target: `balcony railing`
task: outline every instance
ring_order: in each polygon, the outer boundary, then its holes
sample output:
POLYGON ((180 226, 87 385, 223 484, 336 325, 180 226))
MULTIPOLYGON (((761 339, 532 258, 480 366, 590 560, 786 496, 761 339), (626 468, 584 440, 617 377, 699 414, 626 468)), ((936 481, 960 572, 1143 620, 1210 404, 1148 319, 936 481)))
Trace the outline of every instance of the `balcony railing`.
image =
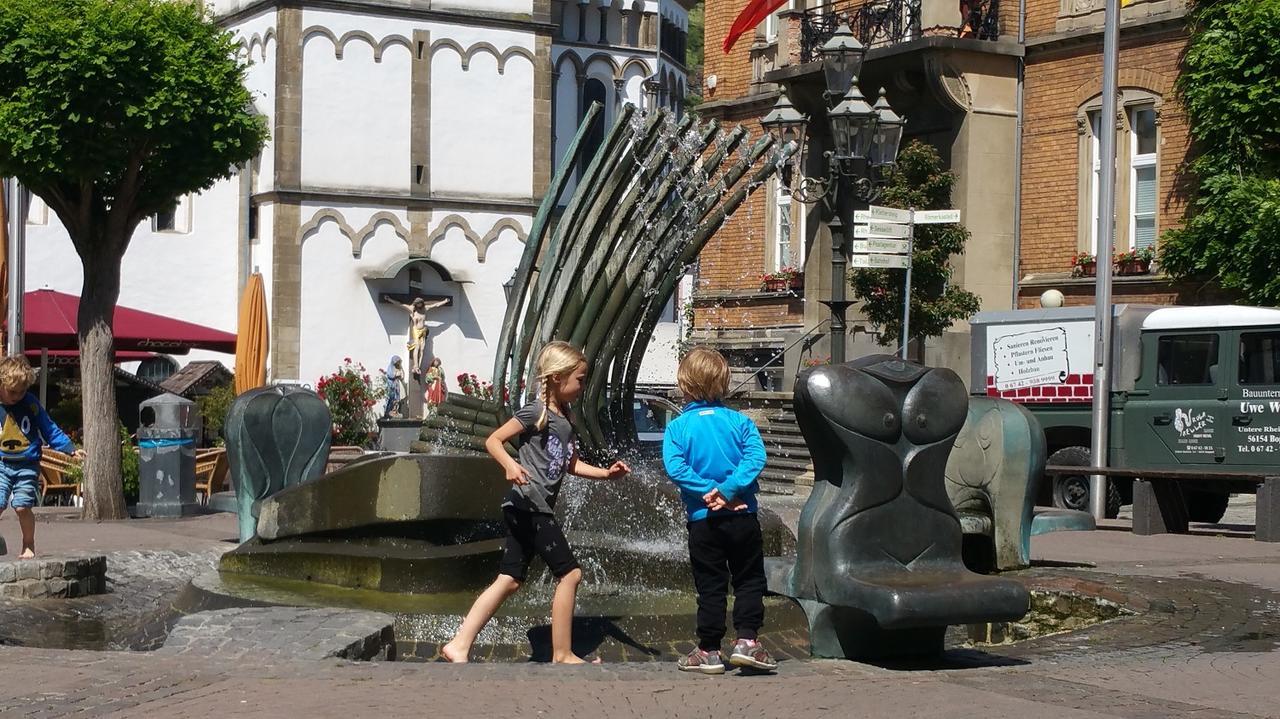
MULTIPOLYGON (((922 0, 830 0, 805 9, 801 24, 801 62, 811 62, 819 59, 818 51, 842 22, 847 22, 854 34, 863 45, 869 48, 893 45, 925 36, 944 36, 994 40, 999 38, 998 0, 950 0, 957 3, 955 17, 962 24, 922 27, 922 0)), ((932 2, 945 2, 949 0, 928 0, 932 2)))

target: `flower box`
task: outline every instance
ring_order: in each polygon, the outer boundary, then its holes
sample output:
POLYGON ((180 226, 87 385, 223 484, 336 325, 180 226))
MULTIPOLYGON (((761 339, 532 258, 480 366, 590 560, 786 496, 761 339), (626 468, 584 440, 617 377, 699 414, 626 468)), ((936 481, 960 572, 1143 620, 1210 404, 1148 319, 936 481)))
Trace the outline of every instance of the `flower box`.
POLYGON ((1097 265, 1096 261, 1093 261, 1080 264, 1076 266, 1081 277, 1096 277, 1096 271, 1097 265))
POLYGON ((789 278, 787 288, 794 291, 802 291, 804 288, 804 274, 796 274, 789 278))
POLYGON ((1149 274, 1151 267, 1151 263, 1147 260, 1136 259, 1132 260, 1123 260, 1116 263, 1117 274, 1124 276, 1149 274))
POLYGON ((762 291, 767 292, 783 292, 787 290, 790 282, 789 278, 769 278, 762 281, 762 291))

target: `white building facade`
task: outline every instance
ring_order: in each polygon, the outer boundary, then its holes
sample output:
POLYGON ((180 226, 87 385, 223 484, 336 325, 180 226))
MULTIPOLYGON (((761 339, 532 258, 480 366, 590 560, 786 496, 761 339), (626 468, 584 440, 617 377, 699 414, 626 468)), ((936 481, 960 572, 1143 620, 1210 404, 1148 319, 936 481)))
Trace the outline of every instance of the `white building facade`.
MULTIPOLYGON (((511 278, 552 172, 589 102, 600 99, 610 123, 623 102, 678 108, 683 100, 683 55, 673 56, 687 23, 688 0, 383 0, 213 0, 212 11, 239 39, 250 64, 246 81, 272 133, 266 148, 249 167, 138 228, 124 261, 120 304, 235 332, 238 299, 249 272, 260 271, 267 287, 271 340, 269 367, 271 379, 311 384, 350 357, 373 371, 405 352, 409 315, 385 300, 422 296, 452 301, 429 314, 428 357, 440 356, 448 379, 462 371, 488 377, 507 305, 503 285, 511 278)), ((45 287, 80 294, 80 263, 57 217, 35 200, 28 215, 27 290, 45 287)), ((642 383, 674 382, 675 312, 651 345, 642 383)))

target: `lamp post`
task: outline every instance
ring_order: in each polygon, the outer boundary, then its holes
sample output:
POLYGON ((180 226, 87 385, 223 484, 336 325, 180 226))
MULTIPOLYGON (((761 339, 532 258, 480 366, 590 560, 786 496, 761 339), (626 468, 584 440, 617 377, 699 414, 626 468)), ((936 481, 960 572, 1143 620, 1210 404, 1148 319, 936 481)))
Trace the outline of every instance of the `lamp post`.
MULTIPOLYGON (((847 272, 850 232, 854 210, 867 205, 878 197, 894 166, 905 122, 890 107, 883 88, 874 107, 868 103, 858 87, 857 78, 866 50, 843 22, 820 50, 825 84, 825 119, 833 148, 822 153, 825 165, 822 177, 807 177, 802 170, 800 183, 792 183, 792 167, 783 168, 783 180, 790 188, 792 198, 807 204, 823 202, 827 212, 832 248, 831 266, 832 284, 830 299, 823 301, 831 310, 831 363, 837 364, 845 361, 847 299, 847 272)), ((802 162, 804 140, 824 117, 805 117, 794 107, 784 91, 762 123, 767 130, 778 133, 784 141, 796 141, 801 147, 792 162, 802 162)))

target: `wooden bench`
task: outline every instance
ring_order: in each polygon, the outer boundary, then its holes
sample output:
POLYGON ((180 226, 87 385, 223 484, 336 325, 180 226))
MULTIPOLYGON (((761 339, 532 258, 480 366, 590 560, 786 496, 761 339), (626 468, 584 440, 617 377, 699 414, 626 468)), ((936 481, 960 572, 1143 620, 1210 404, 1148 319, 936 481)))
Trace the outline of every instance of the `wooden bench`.
POLYGON ((1139 469, 1050 465, 1045 468, 1047 475, 1098 475, 1133 479, 1133 533, 1141 535, 1188 532, 1189 522, 1187 508, 1179 483, 1193 484, 1197 482, 1234 483, 1242 486, 1243 491, 1256 490, 1255 540, 1267 542, 1280 542, 1280 475, 1263 472, 1240 472, 1205 469, 1139 469))
POLYGON ((40 497, 40 504, 45 506, 50 495, 54 495, 59 500, 65 498, 69 499, 80 494, 81 487, 79 483, 71 479, 72 470, 80 465, 79 460, 70 455, 45 447, 42 452, 39 469, 40 497))

